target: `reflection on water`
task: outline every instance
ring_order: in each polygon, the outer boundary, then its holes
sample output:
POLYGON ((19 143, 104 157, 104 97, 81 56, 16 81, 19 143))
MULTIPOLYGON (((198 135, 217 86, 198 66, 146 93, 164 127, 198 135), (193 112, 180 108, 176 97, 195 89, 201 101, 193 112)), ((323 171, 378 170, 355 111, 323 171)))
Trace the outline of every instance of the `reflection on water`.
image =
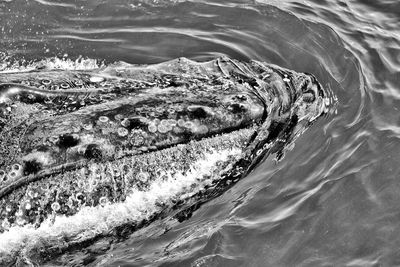
POLYGON ((29 1, 0 1, 0 39, 1 69, 25 65, 30 62, 58 56, 74 60, 80 56, 111 62, 122 60, 132 63, 153 63, 183 56, 198 60, 204 60, 223 55, 243 60, 252 59, 266 61, 296 70, 315 74, 324 86, 332 89, 338 97, 339 103, 336 114, 319 121, 296 142, 296 146, 278 164, 269 158, 250 175, 220 197, 211 201, 198 210, 191 219, 178 224, 170 217, 139 231, 128 239, 111 245, 105 241, 89 249, 62 257, 49 264, 98 264, 108 266, 156 265, 173 266, 314 266, 329 265, 368 266, 377 265, 392 266, 400 264, 400 258, 397 251, 400 244, 400 164, 400 114, 400 3, 396 0, 366 1, 357 0, 311 1, 268 1, 264 0, 222 1, 145 0, 92 1, 29 1))

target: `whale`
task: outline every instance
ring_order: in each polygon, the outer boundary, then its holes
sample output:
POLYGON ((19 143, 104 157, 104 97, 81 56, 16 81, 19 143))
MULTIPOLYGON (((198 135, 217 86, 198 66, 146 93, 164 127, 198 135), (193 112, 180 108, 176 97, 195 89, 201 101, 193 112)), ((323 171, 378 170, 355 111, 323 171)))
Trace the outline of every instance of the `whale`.
POLYGON ((243 61, 222 57, 201 63, 183 57, 156 64, 145 65, 120 62, 89 69, 61 69, 42 66, 24 71, 0 72, 0 265, 12 265, 19 261, 30 262, 44 262, 55 255, 87 246, 103 238, 130 234, 161 218, 172 216, 179 221, 187 220, 200 205, 220 195, 251 172, 271 154, 279 161, 285 152, 293 148, 295 140, 319 118, 327 115, 336 101, 333 93, 319 83, 314 75, 298 72, 256 60, 243 61))

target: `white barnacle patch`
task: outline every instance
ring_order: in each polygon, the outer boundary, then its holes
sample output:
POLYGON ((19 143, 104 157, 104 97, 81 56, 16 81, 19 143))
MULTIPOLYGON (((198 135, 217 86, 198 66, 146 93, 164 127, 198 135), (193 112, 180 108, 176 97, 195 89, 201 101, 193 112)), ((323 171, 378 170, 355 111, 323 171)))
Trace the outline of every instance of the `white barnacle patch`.
POLYGON ((109 120, 110 119, 106 116, 100 116, 98 119, 100 123, 107 123, 109 120))
POLYGON ((95 83, 99 83, 104 81, 105 79, 104 77, 96 76, 91 76, 89 79, 90 82, 95 83))
POLYGON ((51 204, 51 207, 54 212, 55 212, 59 211, 61 207, 59 203, 57 202, 55 202, 51 204))
MULTIPOLYGON (((0 255, 10 255, 14 252, 36 247, 43 243, 57 245, 52 243, 62 239, 78 239, 82 242, 100 234, 105 234, 116 227, 129 222, 133 223, 149 219, 154 215, 161 212, 164 208, 158 204, 171 205, 173 199, 185 199, 203 190, 205 186, 209 185, 220 176, 214 174, 218 162, 228 162, 232 156, 239 157, 243 150, 237 147, 227 147, 219 150, 212 149, 207 152, 201 153, 197 159, 190 163, 189 170, 184 173, 167 170, 158 177, 152 177, 147 190, 143 191, 134 187, 123 202, 110 202, 105 195, 100 198, 98 206, 82 206, 76 214, 69 216, 59 214, 60 204, 56 202, 50 204, 55 216, 50 216, 37 228, 27 225, 22 216, 20 222, 11 226, 5 221, 1 222, 3 229, 9 229, 0 234, 0 255)), ((85 194, 77 193, 74 198, 81 203, 85 201, 85 194)), ((143 170, 140 179, 149 179, 143 170)))
POLYGON ((99 204, 103 207, 107 205, 108 201, 107 197, 101 197, 99 200, 99 204))
POLYGON ((122 127, 120 127, 117 129, 117 133, 120 137, 124 137, 128 135, 129 133, 129 132, 126 128, 122 127))

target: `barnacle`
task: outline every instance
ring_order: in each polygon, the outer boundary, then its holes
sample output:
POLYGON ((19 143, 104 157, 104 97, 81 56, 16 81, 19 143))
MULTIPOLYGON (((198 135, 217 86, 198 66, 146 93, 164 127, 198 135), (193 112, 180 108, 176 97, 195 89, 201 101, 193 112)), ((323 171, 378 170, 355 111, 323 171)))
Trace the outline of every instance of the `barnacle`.
POLYGON ((155 123, 152 123, 148 125, 148 130, 150 133, 154 133, 157 132, 157 125, 156 127, 155 123))
POLYGON ((59 211, 61 207, 61 205, 57 202, 55 202, 51 204, 51 209, 55 212, 59 211))
POLYGON ((107 123, 109 120, 110 119, 106 116, 101 116, 98 118, 99 122, 103 123, 107 123))
POLYGON ((121 137, 127 136, 129 133, 129 131, 125 128, 121 127, 120 126, 117 130, 118 135, 121 137))
POLYGON ((50 84, 51 82, 51 80, 47 79, 43 79, 42 78, 41 83, 46 86, 50 84))
POLYGON ((103 196, 104 197, 100 197, 99 202, 99 203, 103 208, 108 202, 108 201, 107 197, 103 196))
POLYGON ((70 88, 70 85, 68 83, 64 82, 65 83, 61 83, 60 86, 62 89, 66 89, 70 88))
POLYGON ((149 177, 149 174, 146 172, 139 172, 136 176, 136 177, 139 181, 144 182, 148 181, 149 177))

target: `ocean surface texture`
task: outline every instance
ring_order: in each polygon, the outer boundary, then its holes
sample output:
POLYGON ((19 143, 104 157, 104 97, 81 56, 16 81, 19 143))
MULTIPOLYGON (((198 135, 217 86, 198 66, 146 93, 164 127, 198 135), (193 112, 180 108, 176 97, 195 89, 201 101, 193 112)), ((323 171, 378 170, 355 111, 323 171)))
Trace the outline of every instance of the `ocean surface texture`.
POLYGON ((338 98, 337 112, 320 119, 296 141, 295 147, 278 163, 271 157, 262 162, 253 172, 220 196, 204 204, 188 219, 180 223, 168 217, 158 221, 121 240, 99 242, 87 249, 64 254, 49 261, 46 266, 315 266, 400 266, 400 2, 396 0, 270 0, 213 1, 155 0, 48 0, 0 0, 0 76, 9 71, 24 70, 43 65, 65 69, 90 68, 119 61, 137 64, 157 63, 180 57, 201 61, 210 60, 223 55, 240 60, 257 60, 275 64, 297 71, 314 74, 325 88, 330 88, 338 98))

